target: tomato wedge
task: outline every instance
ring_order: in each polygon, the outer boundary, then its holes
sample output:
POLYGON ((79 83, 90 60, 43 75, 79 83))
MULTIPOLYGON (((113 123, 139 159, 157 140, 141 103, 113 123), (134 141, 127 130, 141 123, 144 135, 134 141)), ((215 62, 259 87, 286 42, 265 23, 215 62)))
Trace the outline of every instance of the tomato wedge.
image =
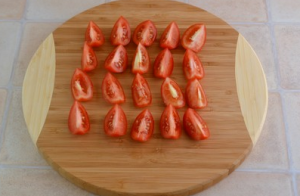
POLYGON ((161 94, 165 105, 169 105, 170 104, 174 106, 176 108, 180 108, 185 106, 185 100, 180 88, 176 82, 171 79, 167 77, 164 81, 161 87, 161 94))
POLYGON ((207 99, 204 91, 201 85, 197 79, 193 79, 188 82, 186 89, 186 97, 188 105, 191 108, 197 109, 201 109, 207 106, 207 99))
POLYGON ((132 95, 134 103, 135 106, 140 107, 144 107, 150 105, 152 101, 152 97, 149 85, 147 81, 142 75, 138 74, 137 73, 133 81, 131 89, 132 91, 132 95))
POLYGON ((135 44, 141 43, 143 45, 147 47, 148 46, 152 45, 152 44, 155 40, 157 35, 157 31, 155 26, 153 22, 149 20, 148 20, 139 24, 136 28, 133 35, 133 40, 135 44))
POLYGON ((177 139, 180 137, 181 133, 181 131, 180 118, 178 113, 174 107, 175 106, 169 105, 165 107, 165 109, 161 116, 160 121, 160 131, 163 138, 170 139, 177 139))
POLYGON ((135 54, 133 58, 132 65, 132 73, 141 73, 139 74, 147 73, 150 67, 150 60, 149 55, 146 48, 141 44, 139 43, 136 50, 135 54))
POLYGON ((89 46, 94 47, 98 47, 102 45, 103 45, 104 41, 104 36, 100 28, 92 21, 90 21, 86 30, 85 35, 85 40, 88 44, 89 46))
POLYGON ((153 117, 151 113, 148 109, 146 109, 140 113, 136 118, 133 124, 131 131, 131 138, 136 141, 143 142, 145 142, 149 140, 153 134, 154 126, 154 121, 153 117))
POLYGON ((110 110, 105 117, 104 124, 104 130, 106 135, 113 137, 118 137, 123 136, 126 134, 127 128, 127 119, 125 114, 121 107, 117 104, 116 103, 110 110))
POLYGON ((206 40, 206 28, 204 24, 195 24, 191 26, 184 32, 181 42, 182 46, 186 49, 190 49, 196 53, 200 51, 204 45, 206 40))
POLYGON ((94 70, 97 66, 98 63, 96 55, 92 48, 85 42, 84 44, 82 58, 81 63, 83 71, 88 72, 94 70))
POLYGON ((114 45, 121 45, 125 46, 126 45, 130 42, 131 36, 131 32, 129 24, 127 20, 122 16, 119 17, 119 18, 114 25, 114 26, 111 33, 110 40, 113 46, 114 45))
POLYGON ((76 68, 71 81, 71 87, 73 96, 75 100, 80 101, 88 101, 92 99, 93 95, 93 85, 91 80, 89 76, 79 68, 76 68))
POLYGON ((172 54, 169 49, 165 48, 164 50, 159 53, 155 60, 154 65, 154 76, 160 78, 164 78, 168 77, 172 74, 173 70, 174 62, 172 54))
POLYGON ((187 49, 184 55, 183 64, 183 70, 186 78, 189 80, 196 78, 197 79, 202 79, 204 76, 204 70, 201 62, 199 58, 192 50, 188 49, 187 49))
POLYGON ((180 40, 180 32, 178 26, 176 22, 171 22, 164 31, 160 39, 160 47, 165 48, 171 49, 175 49, 178 45, 180 40))
POLYGON ((210 136, 210 132, 208 127, 204 120, 202 118, 194 109, 188 108, 183 117, 183 125, 186 132, 190 137, 191 138, 195 140, 202 140, 206 139, 210 136))
POLYGON ((121 73, 125 71, 127 67, 128 61, 127 51, 126 50, 124 46, 120 45, 119 45, 109 54, 105 61, 104 65, 107 70, 112 72, 113 73, 121 73))
POLYGON ((125 95, 122 87, 119 81, 113 75, 108 72, 105 76, 102 83, 102 93, 105 100, 112 104, 119 104, 125 102, 125 95))
POLYGON ((74 101, 70 111, 68 121, 68 125, 69 129, 72 134, 81 135, 86 134, 90 129, 90 125, 88 113, 87 114, 86 110, 83 105, 79 104, 81 103, 77 101, 74 101))

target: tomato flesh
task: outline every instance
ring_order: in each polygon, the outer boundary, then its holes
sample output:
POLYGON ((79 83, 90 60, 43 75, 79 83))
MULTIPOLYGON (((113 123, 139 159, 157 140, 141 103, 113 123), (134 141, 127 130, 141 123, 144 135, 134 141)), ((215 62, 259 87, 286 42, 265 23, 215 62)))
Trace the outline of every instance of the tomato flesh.
POLYGON ((112 104, 119 104, 125 102, 125 95, 122 87, 119 81, 113 75, 108 72, 105 76, 102 83, 102 93, 105 100, 112 104))
POLYGON ((185 100, 180 88, 176 82, 171 79, 167 77, 164 81, 161 87, 161 94, 165 105, 172 105, 176 108, 180 108, 185 106, 185 100))
POLYGON ((178 45, 180 40, 180 34, 178 26, 176 22, 171 22, 164 31, 160 39, 160 47, 165 48, 171 49, 175 49, 178 45))
POLYGON ((139 43, 136 50, 135 54, 133 58, 132 65, 132 73, 138 73, 142 74, 147 73, 150 67, 150 60, 149 55, 146 48, 141 44, 139 43))
POLYGON ((204 71, 203 66, 199 58, 192 50, 188 49, 187 49, 184 55, 183 64, 183 69, 185 77, 189 80, 193 79, 195 78, 200 80, 201 79, 204 77, 204 71))
POLYGON ((80 101, 88 101, 92 99, 93 95, 93 85, 91 80, 89 76, 79 68, 76 68, 72 78, 71 83, 72 94, 75 100, 80 101))
POLYGON ((114 26, 111 33, 110 40, 112 44, 113 45, 118 46, 116 45, 121 45, 125 46, 126 45, 130 42, 131 36, 131 32, 129 24, 127 20, 122 16, 119 17, 119 18, 114 25, 114 26))
POLYGON ((197 79, 193 79, 188 82, 186 89, 186 97, 188 105, 191 108, 197 109, 201 109, 207 106, 207 99, 204 91, 201 85, 197 79))
POLYGON ((85 40, 88 44, 89 46, 94 47, 98 47, 102 45, 103 45, 104 41, 104 36, 100 28, 92 21, 90 21, 86 30, 85 35, 85 40))
POLYGON ((163 112, 160 119, 160 131, 163 138, 170 139, 177 139, 179 138, 181 134, 181 130, 180 119, 179 115, 176 109, 172 105, 168 105, 163 112))
POLYGON ((139 24, 136 28, 133 35, 133 39, 134 43, 138 45, 140 43, 146 47, 152 45, 156 38, 157 34, 157 30, 153 22, 149 20, 148 20, 139 24))
POLYGON ((204 24, 195 24, 191 26, 184 32, 181 42, 182 46, 186 49, 190 49, 195 52, 197 53, 197 52, 201 51, 201 50, 204 45, 206 41, 206 28, 204 24))
POLYGON ((96 55, 93 49, 89 46, 87 42, 84 43, 82 58, 81 61, 81 63, 83 71, 88 72, 94 70, 97 66, 98 63, 96 55))
POLYGON ((184 115, 183 119, 183 123, 184 129, 191 139, 198 140, 204 140, 210 137, 210 133, 209 129, 206 123, 202 118, 194 109, 188 108, 184 115))
POLYGON ((136 141, 143 142, 145 142, 149 140, 153 134, 154 126, 154 121, 153 117, 151 113, 148 109, 146 109, 143 111, 138 115, 133 123, 133 125, 131 131, 131 138, 136 141))
POLYGON ((137 73, 133 81, 131 89, 132 91, 132 95, 134 103, 135 106, 139 107, 143 107, 151 105, 152 99, 152 97, 149 85, 147 81, 142 75, 138 74, 137 73))
POLYGON ((125 71, 127 67, 128 61, 127 51, 126 50, 124 46, 120 45, 119 45, 109 54, 105 61, 104 65, 107 70, 113 73, 121 73, 125 71))
POLYGON ((127 128, 127 119, 125 114, 121 107, 117 104, 116 103, 110 110, 105 117, 104 124, 104 130, 106 135, 113 137, 118 137, 123 136, 126 134, 127 128))
POLYGON ((87 114, 86 110, 83 105, 79 104, 81 103, 77 101, 74 101, 74 102, 69 113, 68 122, 69 131, 73 134, 78 135, 82 135, 87 133, 90 129, 90 125, 88 113, 87 114))
POLYGON ((174 65, 174 62, 172 54, 169 49, 165 48, 164 50, 159 53, 155 60, 154 65, 154 76, 158 78, 164 78, 168 77, 172 74, 174 65))

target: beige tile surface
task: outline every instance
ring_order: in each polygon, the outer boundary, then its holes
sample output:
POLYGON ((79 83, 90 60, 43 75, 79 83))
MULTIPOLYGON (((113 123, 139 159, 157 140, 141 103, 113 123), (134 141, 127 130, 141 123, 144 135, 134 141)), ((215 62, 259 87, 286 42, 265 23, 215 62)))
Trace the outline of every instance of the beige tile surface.
POLYGON ((190 4, 201 8, 206 10, 212 13, 226 21, 235 22, 267 22, 267 17, 266 6, 265 1, 259 0, 254 0, 250 1, 246 0, 213 0, 215 1, 209 0, 189 0, 190 4))
POLYGON ((292 189, 292 183, 290 175, 282 174, 259 173, 235 172, 215 186, 212 187, 201 193, 196 194, 193 196, 293 196, 292 189))
POLYGON ((23 15, 24 10, 25 8, 26 0, 15 0, 11 1, 5 0, 0 0, 0 19, 21 19, 23 15))
POLYGON ((1 22, 0 25, 0 71, 0 87, 6 86, 8 83, 10 79, 12 71, 14 61, 18 44, 19 44, 19 37, 18 37, 20 32, 21 26, 19 22, 1 22))
POLYGON ((278 22, 300 22, 300 11, 299 13, 300 7, 300 1, 298 0, 269 0, 271 7, 272 20, 278 22))
POLYGON ((15 196, 19 195, 26 196, 90 196, 91 194, 81 189, 69 182, 63 178, 56 172, 51 169, 22 169, 13 168, 9 169, 0 169, 0 185, 1 195, 6 196, 15 196))
POLYGON ((35 0, 28 0, 28 9, 26 15, 26 19, 33 19, 38 20, 42 19, 51 20, 66 20, 76 15, 81 12, 86 10, 90 8, 101 4, 105 2, 105 0, 67 0, 62 1, 60 0, 47 0, 43 1, 35 0))
POLYGON ((300 89, 300 65, 299 67, 300 61, 300 41, 299 37, 300 33, 300 26, 280 25, 275 27, 275 34, 277 46, 278 60, 279 70, 281 78, 281 84, 282 88, 289 89, 300 89))
POLYGON ((281 100, 279 93, 269 93, 268 111, 265 123, 260 137, 256 145, 253 149, 251 153, 240 167, 240 168, 245 169, 245 168, 250 169, 288 169, 288 160, 286 140, 285 135, 285 131, 283 119, 283 114, 281 100))
POLYGON ((13 97, 11 101, 9 114, 7 124, 2 140, 2 145, 0 149, 0 164, 9 165, 18 165, 33 166, 48 165, 45 161, 39 154, 31 139, 27 130, 23 115, 21 101, 21 90, 15 90, 13 93, 13 97))
POLYGON ((58 27, 62 23, 26 23, 24 29, 19 55, 17 60, 16 69, 13 78, 13 84, 17 86, 21 86, 23 82, 26 70, 31 59, 35 52, 46 37, 58 27))
POLYGON ((7 97, 7 90, 3 89, 0 89, 0 127, 1 127, 3 115, 5 108, 7 97))

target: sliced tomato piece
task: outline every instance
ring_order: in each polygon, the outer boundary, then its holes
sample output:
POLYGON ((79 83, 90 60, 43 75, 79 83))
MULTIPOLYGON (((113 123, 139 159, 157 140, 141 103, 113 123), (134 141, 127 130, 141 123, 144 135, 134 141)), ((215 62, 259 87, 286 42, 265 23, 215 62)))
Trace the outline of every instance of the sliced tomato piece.
POLYGON ((131 89, 132 91, 132 95, 134 103, 135 106, 140 107, 144 107, 150 105, 152 101, 152 97, 149 85, 147 81, 142 75, 138 74, 137 73, 133 81, 131 89))
POLYGON ((198 56, 192 50, 188 49, 187 49, 184 55, 183 64, 183 70, 186 78, 189 80, 196 78, 197 79, 202 79, 204 76, 204 70, 201 62, 198 56))
POLYGON ((189 107, 196 109, 200 109, 206 107, 207 105, 207 99, 204 91, 201 85, 197 79, 193 79, 188 82, 186 89, 186 96, 187 102, 189 107))
POLYGON ((165 48, 171 49, 175 49, 178 45, 180 40, 180 32, 178 26, 176 22, 171 22, 164 31, 160 39, 160 47, 165 48))
POLYGON ((154 65, 154 76, 160 78, 164 78, 168 77, 172 74, 173 70, 174 62, 172 54, 169 49, 165 48, 164 50, 159 53, 155 60, 154 65))
POLYGON ((111 33, 110 40, 113 46, 114 45, 121 45, 125 46, 126 45, 130 42, 131 36, 131 32, 129 24, 127 20, 122 16, 119 17, 119 18, 114 25, 114 26, 111 33))
POLYGON ((93 85, 91 80, 89 76, 79 68, 76 68, 71 81, 71 87, 73 96, 75 100, 80 101, 88 101, 92 99, 93 95, 93 85))
POLYGON ((152 44, 155 40, 157 35, 157 30, 153 22, 149 20, 148 20, 139 24, 136 28, 133 35, 133 39, 134 43, 138 45, 140 43, 146 47, 152 45, 152 44))
POLYGON ((84 44, 82 58, 81 63, 83 71, 88 72, 94 70, 97 66, 98 63, 96 55, 93 49, 85 42, 84 44))
POLYGON ((191 26, 190 26, 184 33, 182 37, 181 43, 184 48, 186 49, 190 49, 196 53, 200 51, 204 45, 206 41, 206 28, 204 24, 195 24, 191 26))
POLYGON ((102 45, 103 45, 104 41, 104 36, 100 28, 92 21, 90 21, 86 30, 85 35, 85 41, 92 47, 98 47, 102 45))
POLYGON ((165 105, 172 105, 176 108, 180 108, 185 106, 185 100, 181 90, 177 83, 171 79, 167 77, 162 84, 161 89, 161 94, 165 105))
POLYGON ((105 117, 104 124, 104 130, 106 134, 107 135, 113 137, 118 137, 123 136, 126 134, 127 128, 127 119, 125 114, 121 107, 117 104, 110 109, 110 110, 105 117))
POLYGON ((121 73, 125 71, 127 67, 128 61, 127 51, 126 50, 124 46, 120 45, 119 45, 109 54, 105 61, 104 65, 107 70, 112 72, 113 73, 121 73))
POLYGON ((136 50, 135 54, 133 58, 132 65, 132 73, 141 73, 139 74, 147 73, 150 67, 150 60, 149 55, 146 48, 141 44, 139 43, 136 50))
POLYGON ((79 104, 81 103, 77 101, 74 101, 70 111, 68 121, 68 125, 69 129, 72 134, 81 135, 86 134, 90 129, 90 125, 88 113, 87 114, 86 110, 83 105, 79 104))
POLYGON ((181 134, 181 130, 180 119, 179 115, 176 109, 172 105, 168 105, 165 109, 161 116, 160 121, 160 131, 163 138, 170 139, 177 139, 179 138, 181 134))
POLYGON ((154 121, 153 117, 151 113, 148 109, 146 109, 143 111, 138 115, 133 123, 131 131, 131 138, 136 141, 143 142, 145 142, 149 140, 153 134, 154 126, 154 121))
POLYGON ((210 132, 208 127, 206 123, 202 118, 194 109, 188 108, 183 117, 183 123, 184 129, 186 132, 190 137, 191 138, 195 140, 202 140, 206 139, 210 136, 210 132))
POLYGON ((102 93, 105 100, 112 104, 119 104, 125 102, 125 95, 122 87, 119 81, 113 75, 108 72, 105 76, 102 83, 102 93))

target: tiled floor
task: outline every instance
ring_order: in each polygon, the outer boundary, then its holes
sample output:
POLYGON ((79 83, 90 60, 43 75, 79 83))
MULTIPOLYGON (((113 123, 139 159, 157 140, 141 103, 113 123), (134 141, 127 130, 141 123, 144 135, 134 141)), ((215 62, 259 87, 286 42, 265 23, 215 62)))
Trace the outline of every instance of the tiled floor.
MULTIPOLYGON (((300 101, 300 5, 299 0, 213 0, 186 0, 185 2, 205 9, 219 16, 231 24, 245 36, 257 53, 263 64, 267 79, 269 90, 269 107, 266 121, 261 137, 250 155, 240 167, 231 175, 220 183, 197 195, 202 196, 220 195, 225 196, 300 196, 300 134, 299 129, 300 101)), ((0 0, 0 128, 0 195, 6 196, 19 195, 40 195, 47 196, 84 195, 91 196, 92 194, 78 188, 61 177, 49 167, 34 147, 27 132, 22 112, 21 101, 22 83, 27 66, 31 57, 41 42, 50 32, 72 16, 91 7, 109 1, 101 0, 88 0, 84 1, 78 0, 53 1, 47 0, 43 1, 31 0, 0 0)))

